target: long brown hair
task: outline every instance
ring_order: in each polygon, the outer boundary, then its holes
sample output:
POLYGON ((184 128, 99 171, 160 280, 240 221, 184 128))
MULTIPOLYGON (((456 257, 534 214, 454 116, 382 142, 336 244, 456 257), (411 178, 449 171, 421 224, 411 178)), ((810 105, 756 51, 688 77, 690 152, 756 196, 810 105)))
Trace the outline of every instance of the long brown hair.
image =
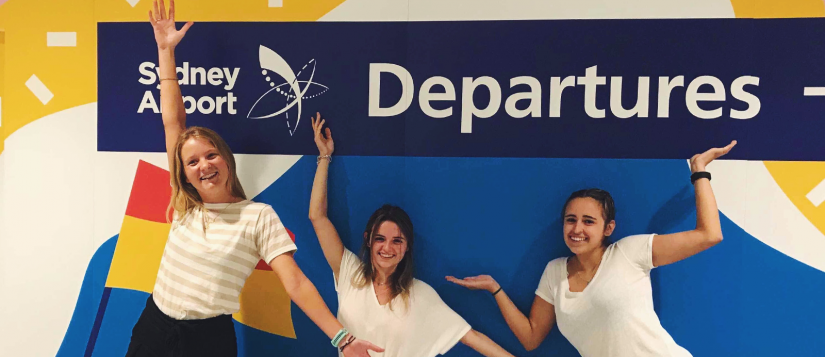
POLYGON ((179 136, 175 146, 174 158, 170 172, 172 191, 171 200, 167 212, 174 210, 181 218, 196 208, 203 209, 203 200, 193 185, 187 182, 181 153, 183 144, 192 137, 206 140, 216 149, 228 166, 229 176, 227 180, 231 195, 238 198, 247 199, 236 172, 236 164, 231 150, 224 140, 213 130, 203 127, 194 126, 188 128, 179 136))
POLYGON ((357 272, 353 277, 352 282, 354 286, 361 288, 365 287, 372 283, 376 276, 372 260, 371 247, 374 236, 381 224, 388 221, 396 224, 399 228, 407 243, 406 253, 391 276, 388 278, 391 290, 390 309, 393 309, 392 302, 397 296, 401 296, 405 307, 409 306, 410 291, 412 287, 414 272, 413 246, 414 238, 412 221, 404 210, 396 206, 386 204, 373 213, 367 223, 364 233, 364 237, 360 252, 361 262, 357 272))

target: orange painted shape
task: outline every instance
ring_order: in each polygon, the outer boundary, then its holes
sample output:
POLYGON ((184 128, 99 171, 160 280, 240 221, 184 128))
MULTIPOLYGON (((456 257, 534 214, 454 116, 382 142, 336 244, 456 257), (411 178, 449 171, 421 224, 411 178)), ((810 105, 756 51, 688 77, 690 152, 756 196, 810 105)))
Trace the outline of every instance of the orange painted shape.
POLYGON ((737 18, 786 18, 809 17, 820 17, 825 16, 825 2, 822 0, 731 0, 734 12, 737 18))
POLYGON ((165 213, 169 204, 171 197, 170 175, 168 171, 141 160, 138 165, 137 171, 126 211, 126 215, 160 223, 166 223, 171 221, 171 217, 167 220, 165 213))
POLYGON ((237 321, 250 327, 266 332, 290 338, 296 338, 294 327, 291 315, 291 301, 282 284, 274 272, 256 269, 251 274, 243 288, 240 297, 240 311, 233 316, 237 321))
POLYGON ((825 179, 825 162, 800 162, 766 161, 764 163, 770 173, 782 190, 806 218, 825 235, 825 203, 821 204, 817 207, 806 197, 813 189, 825 179))

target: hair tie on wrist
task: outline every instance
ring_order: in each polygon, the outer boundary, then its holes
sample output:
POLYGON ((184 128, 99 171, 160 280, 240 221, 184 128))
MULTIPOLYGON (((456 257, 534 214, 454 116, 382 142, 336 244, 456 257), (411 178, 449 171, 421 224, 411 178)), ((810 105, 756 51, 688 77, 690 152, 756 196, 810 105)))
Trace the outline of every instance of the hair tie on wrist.
POLYGON ((502 290, 502 288, 500 285, 499 289, 492 293, 492 296, 494 296, 502 290))
POLYGON ((695 181, 699 179, 704 178, 708 179, 710 182, 711 178, 711 174, 709 172, 705 171, 694 172, 690 177, 691 181, 691 184, 695 184, 695 181))

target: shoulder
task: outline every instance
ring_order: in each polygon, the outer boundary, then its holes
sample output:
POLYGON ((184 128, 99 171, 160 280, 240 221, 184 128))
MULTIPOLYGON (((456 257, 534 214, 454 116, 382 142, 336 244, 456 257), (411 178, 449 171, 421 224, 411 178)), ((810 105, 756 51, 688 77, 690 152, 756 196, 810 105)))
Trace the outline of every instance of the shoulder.
POLYGON ((651 244, 655 234, 639 234, 625 237, 611 244, 611 247, 614 247, 624 252, 633 251, 645 248, 651 244))

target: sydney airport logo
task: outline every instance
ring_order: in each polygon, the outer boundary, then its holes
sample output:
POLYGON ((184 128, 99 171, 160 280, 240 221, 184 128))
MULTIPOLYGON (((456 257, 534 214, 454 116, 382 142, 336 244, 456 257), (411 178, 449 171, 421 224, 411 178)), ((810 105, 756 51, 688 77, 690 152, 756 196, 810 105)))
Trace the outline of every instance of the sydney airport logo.
MULTIPOLYGON (((283 57, 274 51, 262 45, 259 48, 259 61, 262 75, 270 88, 257 99, 245 117, 252 119, 267 119, 284 115, 290 135, 294 134, 300 122, 303 101, 317 97, 330 90, 327 86, 314 81, 317 61, 313 59, 309 60, 296 74, 283 57)), ((221 88, 225 91, 224 95, 195 97, 184 95, 183 99, 186 113, 191 114, 197 112, 204 115, 217 114, 237 115, 237 98, 233 93, 241 68, 214 67, 208 68, 190 66, 190 62, 183 62, 181 66, 176 68, 180 86, 211 86, 221 88)), ((154 85, 159 89, 159 69, 153 62, 142 62, 139 67, 141 78, 137 81, 144 85, 154 85)), ((160 113, 159 101, 152 90, 146 90, 136 113, 144 113, 147 109, 155 113, 160 113)))

